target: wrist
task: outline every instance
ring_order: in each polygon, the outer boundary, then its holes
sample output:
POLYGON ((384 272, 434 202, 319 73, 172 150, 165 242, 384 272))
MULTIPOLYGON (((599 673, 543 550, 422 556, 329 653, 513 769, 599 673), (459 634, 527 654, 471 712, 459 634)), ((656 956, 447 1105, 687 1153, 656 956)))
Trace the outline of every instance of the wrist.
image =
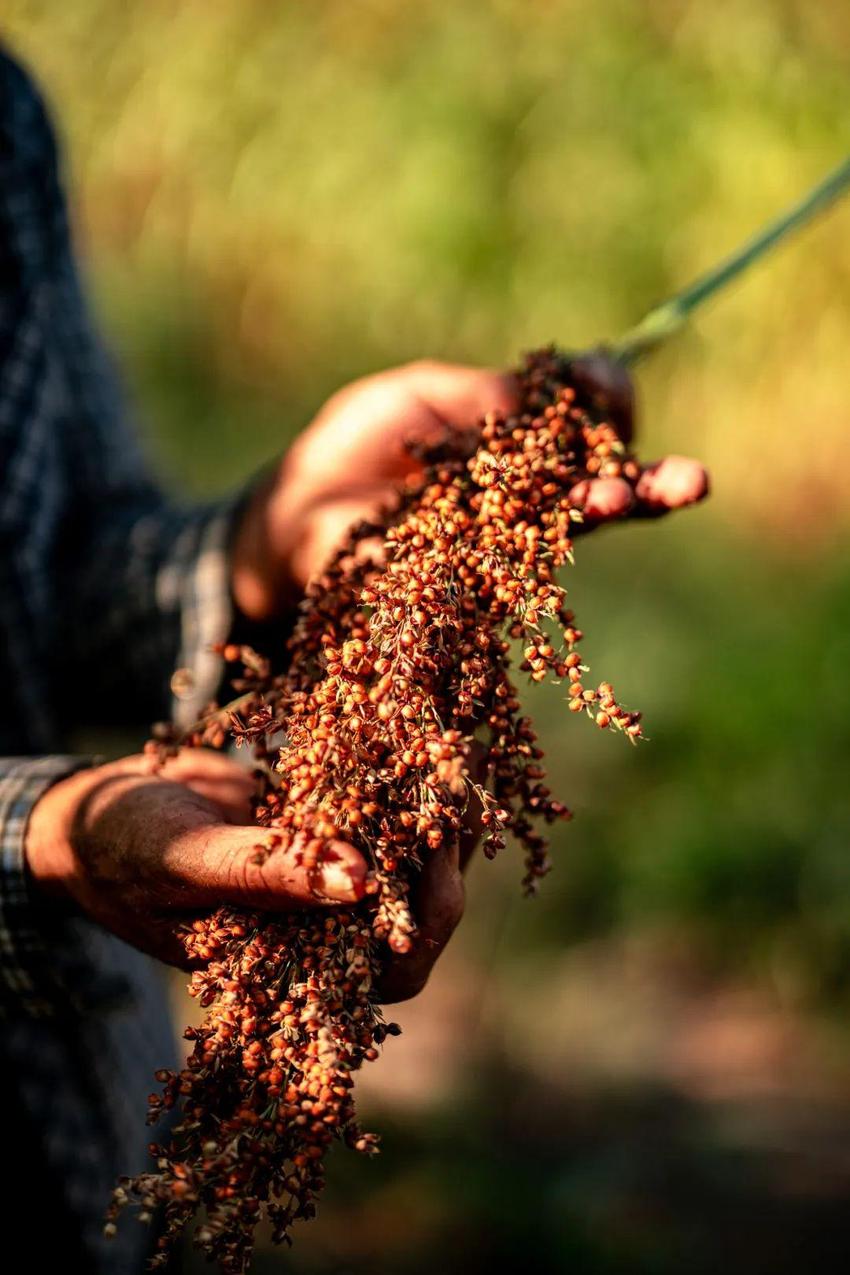
POLYGON ((91 772, 84 772, 84 776, 76 773, 58 780, 44 792, 31 809, 24 833, 23 855, 27 878, 38 894, 58 902, 68 902, 71 896, 68 883, 73 872, 74 859, 71 838, 74 814, 80 800, 81 780, 91 772))
POLYGON ((279 467, 256 487, 240 518, 233 541, 231 576, 233 598, 238 610, 251 622, 263 622, 276 619, 293 606, 300 592, 292 565, 297 539, 296 531, 297 520, 284 482, 283 467, 279 467))

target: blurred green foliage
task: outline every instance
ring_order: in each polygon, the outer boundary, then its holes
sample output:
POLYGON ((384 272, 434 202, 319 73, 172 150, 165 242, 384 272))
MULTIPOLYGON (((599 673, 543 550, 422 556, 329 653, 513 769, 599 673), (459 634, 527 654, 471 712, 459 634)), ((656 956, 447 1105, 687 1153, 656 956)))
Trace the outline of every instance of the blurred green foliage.
MULTIPOLYGON (((232 487, 287 442, 335 387, 355 375, 420 355, 502 364, 548 339, 577 348, 617 334, 804 191, 846 153, 850 7, 802 0, 596 0, 541 0, 269 3, 265 0, 76 0, 72 5, 6 0, 4 30, 44 83, 65 133, 79 229, 100 310, 164 474, 176 485, 200 494, 232 487)), ((512 907, 495 950, 491 931, 519 877, 515 861, 475 867, 465 952, 488 965, 505 1004, 531 979, 545 990, 547 964, 568 945, 671 932, 710 977, 746 976, 783 1007, 846 1009, 850 968, 850 559, 847 552, 850 299, 849 207, 840 207, 769 261, 640 370, 644 454, 685 450, 709 461, 715 484, 710 505, 671 524, 611 533, 580 547, 571 587, 594 672, 611 679, 627 703, 643 707, 650 743, 636 749, 570 721, 559 689, 533 694, 556 787, 579 816, 557 844, 557 866, 536 904, 512 907)), ((550 1227, 544 1265, 580 1270, 671 1270, 654 1245, 619 1248, 602 1224, 596 1239, 550 1227)), ((387 1270, 421 1269, 410 1255, 388 1260, 387 1270)), ((548 1177, 548 1207, 559 1215, 557 1178, 548 1177)))

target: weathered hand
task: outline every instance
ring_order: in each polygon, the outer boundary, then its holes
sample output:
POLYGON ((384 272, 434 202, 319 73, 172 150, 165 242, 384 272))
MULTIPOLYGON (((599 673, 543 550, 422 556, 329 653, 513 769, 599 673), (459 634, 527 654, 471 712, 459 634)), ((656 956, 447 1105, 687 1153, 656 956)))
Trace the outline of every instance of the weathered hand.
MULTIPOLYGON (((234 562, 234 590, 241 609, 254 618, 265 618, 303 588, 309 576, 329 559, 351 525, 378 512, 399 484, 418 469, 405 444, 439 437, 446 427, 468 428, 493 409, 509 412, 516 406, 515 379, 495 371, 424 361, 358 380, 332 396, 297 442, 247 512, 237 540, 234 562)), ((473 827, 460 851, 444 849, 428 857, 413 899, 420 932, 410 953, 387 961, 380 989, 382 1000, 405 1000, 420 990, 462 916, 464 902, 463 869, 478 835, 473 827)), ((583 488, 584 522, 576 525, 575 533, 585 533, 628 514, 653 517, 699 501, 709 489, 705 469, 696 461, 672 455, 645 470, 634 489, 620 478, 595 478, 583 488)), ((625 441, 631 440, 634 424, 634 392, 626 371, 603 353, 575 357, 571 364, 572 379, 591 402, 609 415, 625 441)))
POLYGON ((251 824, 252 777, 229 759, 206 750, 186 750, 157 769, 151 757, 137 756, 76 773, 51 787, 32 809, 24 849, 33 886, 46 895, 73 905, 123 939, 171 964, 186 963, 176 931, 179 922, 224 903, 278 911, 354 902, 363 896, 366 864, 359 852, 345 842, 336 842, 322 870, 318 897, 300 860, 298 843, 278 847, 263 865, 255 862, 255 848, 264 841, 264 831, 251 824))
POLYGON ((470 426, 491 408, 511 409, 517 392, 512 378, 493 371, 422 361, 360 379, 336 392, 291 447, 273 478, 247 510, 234 551, 233 590, 240 608, 252 619, 266 618, 280 607, 281 599, 298 595, 311 575, 328 561, 352 525, 377 513, 408 475, 415 473, 417 466, 405 444, 439 437, 447 426, 470 426))
MULTIPOLYGON (((511 411, 515 405, 517 388, 513 377, 493 371, 424 360, 359 380, 334 394, 289 451, 272 477, 256 494, 244 516, 234 547, 233 588, 239 608, 252 619, 269 618, 300 593, 310 575, 323 566, 355 522, 374 515, 392 496, 398 485, 418 469, 405 444, 439 437, 446 427, 469 428, 489 410, 511 411)), ((696 462, 671 457, 643 479, 637 491, 642 513, 660 513, 700 498, 706 489, 705 472, 696 462)), ((573 373, 611 413, 628 438, 632 425, 632 391, 625 373, 601 355, 575 359, 573 373)), ((620 479, 598 479, 589 484, 585 496, 586 528, 621 517, 633 503, 632 489, 620 479)))

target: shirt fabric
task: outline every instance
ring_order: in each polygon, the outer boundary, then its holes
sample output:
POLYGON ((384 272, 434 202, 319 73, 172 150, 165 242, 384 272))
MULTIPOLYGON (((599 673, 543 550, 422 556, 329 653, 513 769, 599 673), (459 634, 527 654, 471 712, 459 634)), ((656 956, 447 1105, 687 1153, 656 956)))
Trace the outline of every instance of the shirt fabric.
MULTIPOLYGON (((62 1194, 90 1272, 130 1273, 140 1269, 151 1233, 127 1216, 112 1242, 102 1238, 103 1216, 116 1176, 138 1172, 148 1160, 145 1112, 155 1068, 172 1063, 175 1052, 160 966, 80 916, 63 915, 32 896, 24 868, 23 841, 29 811, 48 786, 87 762, 64 754, 70 729, 105 723, 142 726, 171 712, 170 676, 178 665, 191 670, 194 691, 180 709, 189 721, 216 690, 222 669, 209 644, 227 637, 233 621, 228 582, 227 550, 236 501, 184 509, 164 496, 150 476, 125 413, 113 371, 94 333, 75 268, 53 134, 41 98, 26 73, 0 49, 0 687, 0 1080, 15 1093, 20 1122, 32 1133, 31 1153, 62 1194)), ((50 1227, 50 1201, 42 1214, 50 1227)))

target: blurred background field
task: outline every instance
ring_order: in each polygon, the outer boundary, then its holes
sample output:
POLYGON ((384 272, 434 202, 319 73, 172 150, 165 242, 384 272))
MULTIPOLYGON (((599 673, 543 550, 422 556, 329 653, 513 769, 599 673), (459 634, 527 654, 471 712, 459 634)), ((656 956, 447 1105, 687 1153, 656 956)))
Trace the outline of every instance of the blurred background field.
MULTIPOLYGON (((363 1104, 387 1151, 376 1165, 338 1153, 321 1219, 301 1232, 292 1256, 262 1254, 257 1270, 385 1275, 511 1269, 604 1273, 845 1270, 850 1239, 850 595, 848 426, 850 422, 850 205, 808 229, 639 370, 644 455, 689 451, 711 464, 715 491, 710 505, 680 520, 582 543, 571 584, 591 666, 644 711, 650 743, 636 750, 573 721, 557 689, 531 694, 557 789, 577 811, 539 901, 522 904, 515 858, 473 867, 465 926, 424 997, 398 1013, 406 1033, 362 1079, 363 1104)), ((850 9, 839 1, 541 0, 269 3, 261 0, 77 0, 67 5, 6 0, 2 31, 43 82, 65 133, 78 230, 99 312, 161 471, 173 486, 201 497, 230 489, 286 444, 334 388, 355 375, 420 355, 502 364, 548 339, 577 348, 614 336, 806 189, 849 151, 850 9)))

